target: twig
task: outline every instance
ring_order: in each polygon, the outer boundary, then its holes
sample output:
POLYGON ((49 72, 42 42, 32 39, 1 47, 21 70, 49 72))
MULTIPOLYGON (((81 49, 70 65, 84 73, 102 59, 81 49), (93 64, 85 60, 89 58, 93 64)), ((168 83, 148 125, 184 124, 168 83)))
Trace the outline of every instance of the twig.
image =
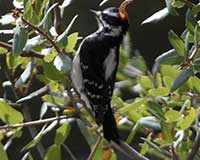
MULTIPOLYGON (((24 103, 22 109, 24 115, 24 119, 27 121, 31 121, 31 117, 28 106, 24 103)), ((18 96, 16 92, 14 87, 13 86, 13 82, 9 75, 8 75, 6 71, 7 69, 7 67, 4 71, 6 76, 7 76, 7 78, 11 83, 12 84, 11 87, 13 93, 15 97, 15 100, 19 99, 18 98, 18 96)), ((41 158, 45 157, 44 156, 44 148, 41 142, 40 141, 36 147, 37 150, 41 158)), ((30 133, 32 138, 34 138, 37 132, 36 128, 34 127, 29 127, 28 129, 30 133)))
POLYGON ((76 158, 67 145, 63 144, 62 145, 64 148, 68 153, 72 159, 73 160, 78 160, 76 158))
POLYGON ((102 139, 102 137, 99 137, 96 142, 87 160, 92 160, 95 153, 102 139))
POLYGON ((49 35, 44 32, 36 26, 32 24, 26 20, 22 17, 21 16, 22 21, 32 28, 33 29, 37 31, 38 32, 48 40, 56 50, 58 53, 61 53, 61 51, 54 41, 53 41, 49 35))
POLYGON ((187 6, 192 8, 193 6, 194 8, 194 4, 192 2, 185 0, 179 0, 183 2, 187 5, 187 6))
MULTIPOLYGON (((34 57, 42 59, 44 56, 34 51, 30 50, 29 52, 25 51, 22 51, 22 54, 19 56, 26 57, 34 57)), ((0 41, 0 47, 6 48, 7 50, 11 51, 12 49, 12 45, 9 44, 4 42, 0 41)))
POLYGON ((33 126, 44 124, 53 122, 53 121, 65 119, 71 118, 74 116, 67 116, 63 115, 63 116, 56 117, 44 119, 38 120, 27 122, 17 124, 13 124, 9 125, 0 126, 0 129, 10 129, 22 127, 33 126))

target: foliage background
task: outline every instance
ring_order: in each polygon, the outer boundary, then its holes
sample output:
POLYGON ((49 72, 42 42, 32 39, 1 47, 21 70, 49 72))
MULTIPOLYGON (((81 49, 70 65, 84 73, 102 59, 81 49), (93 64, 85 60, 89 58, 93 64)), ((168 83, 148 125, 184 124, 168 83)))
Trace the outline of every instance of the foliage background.
MULTIPOLYGON (((165 7, 165 2, 157 0, 153 2, 149 1, 141 0, 139 1, 134 1, 134 3, 130 5, 128 9, 130 20, 130 25, 131 49, 127 58, 125 54, 125 62, 122 61, 122 66, 126 65, 127 59, 139 51, 144 56, 145 61, 148 65, 150 70, 154 63, 155 57, 172 48, 172 46, 168 39, 168 30, 173 29, 178 36, 184 31, 185 27, 184 21, 187 8, 187 6, 181 9, 178 9, 179 17, 169 16, 158 23, 148 24, 141 26, 142 21, 160 9, 165 7)), ((136 56, 134 64, 138 64, 136 67, 142 70, 146 76, 142 77, 138 76, 136 79, 130 76, 119 77, 123 75, 118 74, 118 80, 124 81, 123 80, 128 79, 130 84, 124 86, 122 82, 120 85, 121 91, 118 96, 126 100, 129 105, 138 101, 134 99, 135 95, 145 99, 141 104, 150 96, 150 102, 152 102, 154 106, 161 104, 163 111, 165 112, 171 109, 174 114, 179 117, 172 120, 169 118, 167 130, 177 129, 175 123, 181 115, 175 111, 181 111, 180 107, 185 103, 185 99, 174 99, 175 104, 169 107, 169 101, 166 106, 161 102, 157 103, 157 98, 160 93, 165 97, 167 93, 163 93, 159 90, 149 90, 155 87, 151 83, 152 79, 151 74, 148 73, 146 69, 143 61, 140 56, 136 56), (140 94, 132 92, 131 88, 139 82, 145 91, 140 94), (181 103, 176 104, 177 100, 181 103)), ((72 4, 65 9, 65 24, 67 26, 75 14, 79 14, 80 16, 75 22, 69 34, 78 31, 80 36, 84 37, 96 29, 96 25, 94 17, 87 11, 91 8, 100 9, 110 6, 117 6, 121 3, 116 1, 110 1, 102 7, 98 7, 99 1, 82 1, 74 0, 72 4)), ((89 148, 81 133, 80 133, 75 124, 73 124, 72 129, 65 143, 66 143, 73 153, 75 153, 78 159, 85 159, 90 152, 89 148), (78 146, 85 146, 83 147, 76 147, 78 146)), ((27 152, 20 152, 23 146, 32 140, 26 127, 23 130, 23 136, 19 138, 14 139, 7 152, 10 159, 20 159, 27 152)), ((142 135, 143 129, 134 130, 138 133, 133 139, 133 146, 138 149, 138 142, 142 142, 141 136, 145 137, 149 136, 143 146, 143 152, 146 153, 148 146, 154 145, 149 141, 153 136, 152 141, 156 139, 158 134, 151 125, 149 130, 153 129, 153 132, 146 132, 142 135)), ((27 102, 32 119, 38 119, 40 114, 40 108, 42 104, 41 99, 37 97, 27 102)), ((47 148, 54 143, 54 138, 56 130, 52 128, 52 131, 47 133, 42 139, 42 144, 47 148)), ((170 151, 171 142, 176 133, 173 133, 166 136, 169 136, 164 138, 165 142, 160 142, 160 148, 165 150, 170 151)), ((165 76, 175 79, 175 75, 177 75, 179 71, 166 67, 161 74, 161 80, 165 76), (169 71, 168 76, 164 73, 169 71), (170 75, 170 70, 172 70, 172 75, 170 75)), ((6 1, 0 1, 0 7, 4 7, 0 11, 1 15, 3 15, 10 11, 12 7, 12 1, 4 2, 6 1)), ((1 86, 0 93, 0 97, 4 96, 6 91, 9 100, 16 101, 11 89, 1 86)), ((26 95, 38 89, 44 85, 40 82, 34 76, 33 78, 30 89, 26 95)), ((121 131, 125 140, 130 132, 131 126, 125 127, 121 131)), ((155 149, 149 153, 167 159, 167 157, 162 149, 160 154, 154 151, 159 151, 155 149)), ((7 79, 3 70, 1 68, 0 72, 0 83, 3 84, 7 79)), ((196 134, 194 131, 192 135, 187 129, 186 141, 189 147, 190 143, 189 139, 196 134)), ((39 155, 37 149, 34 147, 31 151, 34 159, 38 159, 39 155)), ((185 152, 190 148, 188 147, 178 150, 179 155, 185 158, 185 152)), ((0 40, 5 42, 13 37, 11 35, 4 36, 0 36, 0 40)), ((23 70, 23 69, 17 68, 14 81, 19 77, 23 70)), ((190 87, 186 86, 186 91, 193 91, 198 94, 198 85, 195 89, 190 87)), ((153 112, 151 110, 150 115, 146 113, 141 116, 148 116, 153 115, 160 121, 159 117, 156 117, 155 112, 161 112, 157 110, 153 112)), ((139 119, 134 117, 139 115, 128 115, 135 118, 131 119, 131 120, 135 126, 139 119)), ((48 111, 45 115, 45 117, 49 117, 54 116, 54 112, 48 111)), ((187 115, 188 113, 192 112, 190 104, 184 114, 187 115)), ((1 57, 1 66, 5 64, 4 53, 1 57)), ((4 137, 1 143, 5 144, 10 139, 4 137)), ((186 92, 184 91, 177 92, 177 97, 186 92)), ((120 105, 118 98, 115 98, 115 104, 120 105)), ((63 155, 69 159, 69 155, 66 155, 66 151, 63 151, 63 155)), ((165 91, 169 92, 170 85, 169 85, 165 91)), ((1 26, 1 29, 6 28, 9 26, 1 26)), ((189 103, 192 104, 192 99, 189 98, 189 103)), ((162 128, 162 133, 168 132, 162 128)), ((177 62, 176 65, 181 65, 181 62, 177 62)), ((158 84, 161 88, 164 84, 158 84)), ((38 131, 42 127, 36 127, 38 131)), ((125 73, 120 69, 121 74, 125 73)), ((148 103, 147 107, 152 107, 148 103)), ((144 127, 149 128, 148 124, 144 127)), ((194 43, 191 41, 190 46, 194 43)), ((194 4, 198 4, 195 0, 194 4)), ((170 98, 174 98, 172 94, 170 98)), ((142 107, 137 105, 134 107, 142 107)), ((199 114, 195 114, 197 118, 199 114)), ((160 83, 159 80, 155 83, 160 83)), ((165 116, 163 112, 161 115, 165 116)), ((13 28, 11 25, 9 28, 13 28)), ((24 96, 20 95, 18 96, 22 97, 24 96)), ((192 126, 192 121, 190 125, 192 126)), ((77 49, 78 44, 76 46, 77 49)))

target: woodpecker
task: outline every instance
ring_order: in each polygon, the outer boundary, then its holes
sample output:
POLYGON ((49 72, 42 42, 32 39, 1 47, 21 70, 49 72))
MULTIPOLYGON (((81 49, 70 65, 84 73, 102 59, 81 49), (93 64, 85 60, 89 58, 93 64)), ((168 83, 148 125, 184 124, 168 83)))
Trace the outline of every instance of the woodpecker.
POLYGON ((87 107, 92 110, 97 124, 100 126, 103 126, 103 134, 105 139, 109 141, 113 141, 119 144, 119 135, 117 129, 116 123, 111 107, 111 100, 113 92, 116 74, 118 66, 119 60, 119 48, 124 36, 128 29, 128 15, 125 8, 128 3, 124 1, 119 8, 113 7, 108 8, 102 11, 96 11, 92 10, 96 17, 98 24, 98 30, 85 38, 81 43, 77 51, 73 60, 73 64, 71 78, 75 88, 80 95, 81 99, 85 101, 87 107))

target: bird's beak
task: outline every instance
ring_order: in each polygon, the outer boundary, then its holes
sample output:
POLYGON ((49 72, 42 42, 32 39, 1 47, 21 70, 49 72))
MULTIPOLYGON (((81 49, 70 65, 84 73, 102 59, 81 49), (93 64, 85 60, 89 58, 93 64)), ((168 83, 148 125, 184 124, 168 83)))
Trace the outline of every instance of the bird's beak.
POLYGON ((121 18, 125 20, 128 19, 128 15, 126 11, 126 6, 132 2, 134 0, 127 0, 123 1, 119 8, 119 14, 121 18))
POLYGON ((96 17, 100 17, 101 13, 101 11, 98 11, 90 9, 91 12, 95 14, 96 17))

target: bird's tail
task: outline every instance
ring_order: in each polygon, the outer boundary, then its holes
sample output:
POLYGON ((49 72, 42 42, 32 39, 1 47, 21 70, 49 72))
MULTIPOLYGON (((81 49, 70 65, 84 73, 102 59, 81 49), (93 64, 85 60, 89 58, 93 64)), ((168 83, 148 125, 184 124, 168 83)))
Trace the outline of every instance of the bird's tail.
POLYGON ((116 124, 116 121, 114 115, 113 115, 111 107, 108 107, 108 109, 105 114, 104 117, 103 123, 101 124, 103 124, 103 128, 104 138, 110 142, 110 141, 114 141, 116 143, 120 143, 119 140, 119 136, 116 124))

